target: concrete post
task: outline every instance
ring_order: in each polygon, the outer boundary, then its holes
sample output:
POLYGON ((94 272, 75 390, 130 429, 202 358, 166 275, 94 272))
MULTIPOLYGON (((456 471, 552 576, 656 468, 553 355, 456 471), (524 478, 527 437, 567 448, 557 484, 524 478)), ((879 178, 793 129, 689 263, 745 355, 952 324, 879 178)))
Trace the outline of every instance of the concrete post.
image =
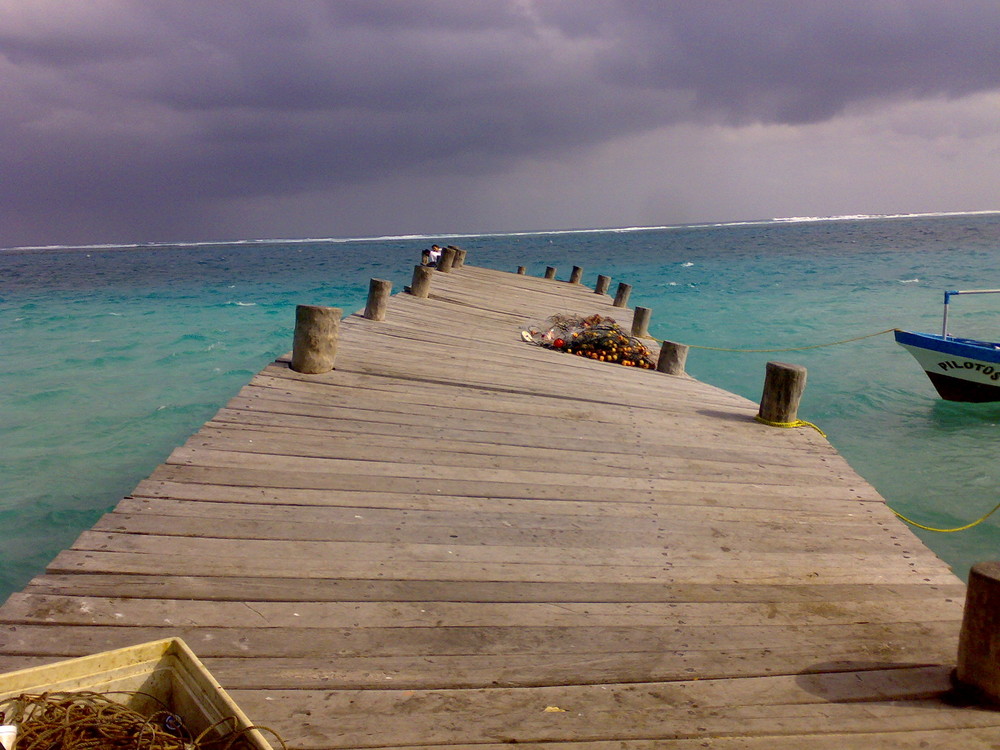
POLYGON ((605 275, 598 275, 594 290, 595 294, 606 294, 611 280, 609 276, 605 275))
POLYGON ((582 278, 583 270, 580 266, 573 266, 569 280, 569 283, 574 284, 579 284, 582 278))
POLYGON ((556 274, 556 268, 550 266, 545 269, 544 278, 547 279, 554 279, 556 274))

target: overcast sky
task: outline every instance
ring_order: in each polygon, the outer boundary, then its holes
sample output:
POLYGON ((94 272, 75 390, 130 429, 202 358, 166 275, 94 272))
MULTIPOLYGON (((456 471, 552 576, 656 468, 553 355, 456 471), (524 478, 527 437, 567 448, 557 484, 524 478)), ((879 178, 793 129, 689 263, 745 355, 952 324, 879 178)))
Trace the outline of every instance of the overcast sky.
POLYGON ((1000 2, 960 0, 718 0, 330 0, 0 0, 0 248, 18 245, 384 235, 627 226, 794 216, 1000 209, 1000 2))

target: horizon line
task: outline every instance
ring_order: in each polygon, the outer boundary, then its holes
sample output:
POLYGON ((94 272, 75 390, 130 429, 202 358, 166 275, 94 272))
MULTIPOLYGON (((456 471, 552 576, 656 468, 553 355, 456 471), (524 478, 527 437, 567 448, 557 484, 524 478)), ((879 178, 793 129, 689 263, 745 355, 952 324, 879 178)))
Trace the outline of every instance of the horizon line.
POLYGON ((0 248, 0 252, 71 250, 104 250, 153 249, 169 247, 201 247, 225 245, 230 246, 285 243, 296 244, 319 242, 339 243, 402 240, 432 240, 438 238, 513 237, 519 236, 635 232, 680 229, 713 228, 775 224, 787 224, 832 221, 857 221, 889 219, 922 218, 1000 214, 1000 209, 993 210, 926 212, 886 214, 856 214, 846 215, 778 217, 767 219, 743 220, 616 227, 510 231, 383 235, 358 237, 263 238, 230 240, 211 240, 172 242, 164 241, 127 243, 112 243, 53 245, 29 245, 0 248))

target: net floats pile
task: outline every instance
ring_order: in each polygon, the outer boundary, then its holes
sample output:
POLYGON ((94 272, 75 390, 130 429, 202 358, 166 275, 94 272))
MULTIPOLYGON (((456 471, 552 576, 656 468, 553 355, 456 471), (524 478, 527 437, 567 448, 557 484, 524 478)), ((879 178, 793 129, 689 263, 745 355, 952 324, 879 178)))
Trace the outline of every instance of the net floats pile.
POLYGON ((640 340, 625 333, 614 319, 596 314, 590 316, 556 315, 551 317, 543 324, 531 326, 521 334, 525 341, 542 347, 604 362, 608 362, 643 369, 656 369, 652 352, 640 340))

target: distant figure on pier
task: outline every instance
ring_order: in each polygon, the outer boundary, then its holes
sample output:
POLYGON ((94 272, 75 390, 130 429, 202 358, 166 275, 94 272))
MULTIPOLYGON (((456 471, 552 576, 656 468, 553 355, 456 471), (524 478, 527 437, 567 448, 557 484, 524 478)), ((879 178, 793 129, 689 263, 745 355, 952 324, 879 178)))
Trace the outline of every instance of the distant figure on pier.
POLYGON ((433 244, 430 250, 430 264, 435 265, 439 260, 442 254, 442 250, 440 246, 436 244, 433 244))
POLYGON ((421 255, 421 265, 426 266, 431 265, 431 249, 423 249, 421 255))

